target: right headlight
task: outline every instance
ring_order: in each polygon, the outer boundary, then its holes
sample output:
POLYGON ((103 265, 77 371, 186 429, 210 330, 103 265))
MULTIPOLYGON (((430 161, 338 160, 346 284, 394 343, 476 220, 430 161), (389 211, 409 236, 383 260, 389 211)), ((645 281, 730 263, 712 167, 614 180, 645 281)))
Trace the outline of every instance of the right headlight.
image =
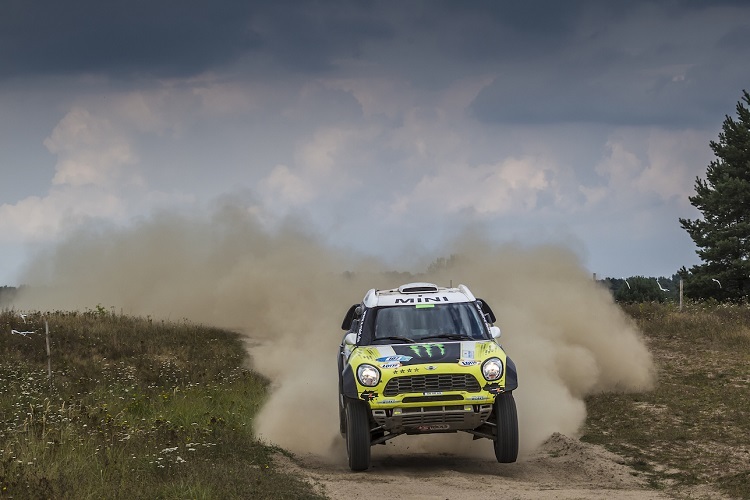
POLYGON ((482 366, 482 373, 485 379, 489 381, 493 381, 497 380, 501 378, 503 374, 503 362, 498 358, 493 357, 485 361, 482 366))
POLYGON ((375 367, 371 365, 367 364, 361 364, 357 369, 357 377, 360 383, 361 384, 368 387, 374 387, 379 383, 380 379, 380 371, 375 367))

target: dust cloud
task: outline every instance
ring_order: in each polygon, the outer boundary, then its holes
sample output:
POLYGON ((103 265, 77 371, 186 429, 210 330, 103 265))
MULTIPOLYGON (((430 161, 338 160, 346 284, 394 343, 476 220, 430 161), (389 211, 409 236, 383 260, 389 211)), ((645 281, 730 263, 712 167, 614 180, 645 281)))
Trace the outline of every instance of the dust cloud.
MULTIPOLYGON (((340 323, 349 306, 360 301, 369 288, 392 288, 411 280, 428 281, 443 285, 463 283, 492 305, 503 333, 500 340, 518 367, 519 389, 515 392, 519 417, 521 455, 529 453, 555 432, 575 436, 586 417, 584 396, 603 391, 637 391, 651 388, 654 373, 651 357, 638 331, 613 302, 608 291, 595 284, 572 251, 554 246, 497 245, 469 232, 446 245, 441 258, 424 255, 424 268, 396 272, 376 259, 328 247, 301 225, 290 221, 273 230, 265 229, 242 204, 227 201, 205 216, 162 212, 125 227, 90 227, 73 232, 62 243, 30 258, 21 282, 29 285, 13 304, 17 310, 90 310, 99 305, 120 313, 175 320, 183 319, 233 329, 246 335, 254 368, 272 381, 272 395, 256 419, 256 430, 262 439, 301 453, 314 453, 338 459, 344 455, 344 444, 338 433, 336 358, 342 335, 340 323)), ((460 435, 396 438, 376 454, 419 450, 492 455, 490 442, 460 435)))

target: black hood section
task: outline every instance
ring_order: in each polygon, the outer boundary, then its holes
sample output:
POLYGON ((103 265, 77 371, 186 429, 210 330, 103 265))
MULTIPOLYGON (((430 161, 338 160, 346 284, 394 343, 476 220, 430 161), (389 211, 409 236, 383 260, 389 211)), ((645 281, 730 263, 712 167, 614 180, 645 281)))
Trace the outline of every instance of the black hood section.
POLYGON ((397 355, 412 357, 407 361, 401 361, 401 365, 408 365, 428 363, 456 363, 460 360, 461 342, 447 342, 445 343, 415 344, 411 345, 397 345, 391 346, 397 355))

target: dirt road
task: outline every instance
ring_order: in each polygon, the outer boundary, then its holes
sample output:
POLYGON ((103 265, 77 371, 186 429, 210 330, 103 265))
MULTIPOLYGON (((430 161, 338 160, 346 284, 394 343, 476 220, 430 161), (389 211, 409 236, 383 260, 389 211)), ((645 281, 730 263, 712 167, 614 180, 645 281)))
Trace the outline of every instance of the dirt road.
POLYGON ((647 487, 644 480, 633 469, 621 464, 619 457, 602 449, 556 433, 531 455, 514 464, 499 464, 492 460, 445 454, 409 453, 389 454, 387 450, 374 449, 370 471, 355 474, 348 470, 345 456, 334 462, 316 455, 299 455, 293 460, 281 456, 282 466, 290 468, 316 485, 321 492, 333 499, 361 499, 374 498, 443 499, 457 500, 500 497, 511 499, 599 499, 608 497, 621 499, 659 499, 670 498, 647 487))

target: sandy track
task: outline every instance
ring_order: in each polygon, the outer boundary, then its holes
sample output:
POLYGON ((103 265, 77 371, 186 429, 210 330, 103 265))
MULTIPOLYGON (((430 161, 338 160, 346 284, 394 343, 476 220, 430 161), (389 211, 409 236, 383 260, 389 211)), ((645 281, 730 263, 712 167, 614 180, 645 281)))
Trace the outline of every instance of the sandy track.
POLYGON ((515 464, 499 464, 493 460, 444 454, 404 453, 393 455, 374 449, 371 470, 361 473, 353 473, 348 469, 345 456, 334 462, 316 455, 298 455, 292 460, 280 456, 281 465, 306 478, 332 499, 391 498, 460 500, 465 499, 502 497, 512 499, 599 499, 607 497, 629 499, 662 499, 670 497, 647 488, 644 481, 630 468, 620 463, 621 459, 601 448, 556 433, 534 453, 515 464))

